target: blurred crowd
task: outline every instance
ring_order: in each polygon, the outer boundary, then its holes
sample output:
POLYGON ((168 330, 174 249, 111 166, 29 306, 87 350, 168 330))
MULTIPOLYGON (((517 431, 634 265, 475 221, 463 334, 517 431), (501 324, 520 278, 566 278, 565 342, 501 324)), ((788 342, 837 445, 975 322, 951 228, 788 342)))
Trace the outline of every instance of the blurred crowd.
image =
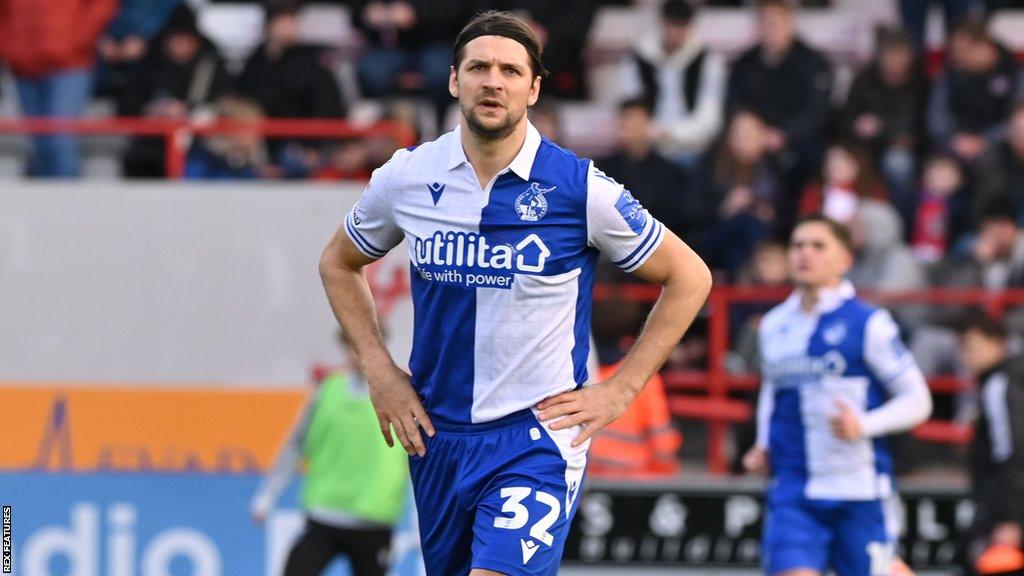
MULTIPOLYGON (((911 290, 934 286, 979 286, 993 290, 1024 287, 1024 76, 1020 59, 991 35, 987 21, 996 10, 1023 8, 1016 0, 900 0, 901 25, 876 29, 873 55, 844 90, 838 90, 836 65, 797 34, 796 18, 804 6, 787 0, 704 2, 666 0, 655 3, 659 22, 621 58, 615 152, 596 161, 601 169, 624 184, 651 212, 696 249, 727 284, 774 285, 785 282, 784 238, 799 215, 819 211, 853 228, 860 256, 851 278, 860 289, 911 290), (744 5, 757 22, 752 46, 728 56, 708 47, 693 30, 704 4, 744 5), (932 6, 943 9, 946 41, 939 54, 925 54, 926 11, 932 6)), ((15 80, 16 98, 25 116, 79 117, 96 97, 112 102, 116 116, 174 119, 348 118, 354 95, 383 103, 384 117, 405 122, 424 139, 452 125, 452 103, 447 88, 452 38, 473 13, 490 8, 513 10, 527 18, 545 44, 544 63, 552 73, 530 117, 545 136, 563 142, 562 102, 590 99, 585 46, 597 12, 609 3, 630 7, 630 0, 349 0, 345 3, 361 39, 350 87, 335 70, 336 51, 305 43, 299 32, 300 3, 290 0, 265 2, 263 40, 240 66, 231 66, 199 27, 193 4, 173 0, 0 0, 0 60, 15 80)), ((186 178, 261 178, 364 179, 397 145, 386 138, 336 140, 265 138, 256 131, 241 131, 194 140, 184 165, 186 178)), ((951 371, 952 307, 902 306, 897 314, 927 371, 951 371)), ((81 170, 76 138, 62 135, 34 135, 28 173, 40 176, 76 176, 81 170)), ((136 137, 123 153, 121 173, 127 177, 165 177, 165 140, 160 137, 136 137)), ((619 329, 641 317, 616 304, 595 328, 603 364, 613 363, 624 344, 600 335, 630 333, 619 329)), ((762 310, 756 306, 733 315, 737 370, 754 366, 742 353, 745 332, 762 310)), ((699 366, 704 347, 697 337, 672 360, 680 367, 699 366)))

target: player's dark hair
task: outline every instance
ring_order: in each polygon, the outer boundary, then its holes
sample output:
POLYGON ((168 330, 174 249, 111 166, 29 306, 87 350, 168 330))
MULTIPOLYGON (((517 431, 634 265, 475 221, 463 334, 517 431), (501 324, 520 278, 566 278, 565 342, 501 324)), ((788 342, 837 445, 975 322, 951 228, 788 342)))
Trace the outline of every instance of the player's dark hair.
POLYGON ((804 216, 798 219, 793 228, 794 230, 802 225, 813 223, 824 225, 830 232, 843 246, 847 251, 853 254, 855 249, 851 233, 847 227, 839 222, 820 213, 817 213, 804 216))
POLYGON ((483 36, 500 36, 516 41, 525 48, 529 57, 533 76, 548 77, 548 72, 543 66, 541 57, 543 50, 540 40, 529 26, 510 12, 504 11, 491 10, 476 15, 459 33, 454 43, 452 55, 452 65, 457 71, 463 59, 465 45, 474 39, 483 36))
POLYGON ((691 22, 694 16, 694 9, 686 0, 666 0, 662 6, 661 11, 662 20, 678 23, 687 23, 691 22))
POLYGON ((999 320, 979 310, 963 318, 957 327, 957 332, 962 336, 972 332, 977 332, 989 339, 1003 341, 1007 340, 1007 331, 1005 325, 999 320))

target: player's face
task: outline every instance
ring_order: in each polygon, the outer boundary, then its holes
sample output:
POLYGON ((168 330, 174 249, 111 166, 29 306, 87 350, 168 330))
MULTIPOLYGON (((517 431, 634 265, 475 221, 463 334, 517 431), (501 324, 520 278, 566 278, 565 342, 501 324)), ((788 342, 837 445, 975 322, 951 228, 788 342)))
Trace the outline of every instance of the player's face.
POLYGON ((496 140, 506 137, 524 120, 527 107, 534 104, 539 96, 540 78, 532 75, 529 56, 524 46, 514 40, 499 36, 481 36, 467 43, 463 50, 463 57, 458 69, 451 72, 449 89, 452 95, 458 99, 462 114, 468 128, 478 137, 496 140))
POLYGON ((792 233, 789 250, 790 269, 793 281, 799 286, 815 288, 833 286, 838 284, 852 264, 852 256, 826 225, 818 222, 808 222, 798 226, 792 233))

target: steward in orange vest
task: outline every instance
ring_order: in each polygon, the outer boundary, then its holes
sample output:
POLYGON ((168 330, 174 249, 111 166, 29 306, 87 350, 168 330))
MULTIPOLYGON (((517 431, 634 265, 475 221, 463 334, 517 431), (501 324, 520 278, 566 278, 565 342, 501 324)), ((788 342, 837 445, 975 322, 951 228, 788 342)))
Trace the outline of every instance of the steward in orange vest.
MULTIPOLYGON (((595 435, 589 451, 589 472, 593 477, 616 478, 648 478, 675 475, 679 468, 678 451, 682 442, 682 436, 672 425, 662 379, 656 372, 623 414, 595 435)), ((600 381, 609 377, 618 369, 618 364, 601 367, 600 381)))

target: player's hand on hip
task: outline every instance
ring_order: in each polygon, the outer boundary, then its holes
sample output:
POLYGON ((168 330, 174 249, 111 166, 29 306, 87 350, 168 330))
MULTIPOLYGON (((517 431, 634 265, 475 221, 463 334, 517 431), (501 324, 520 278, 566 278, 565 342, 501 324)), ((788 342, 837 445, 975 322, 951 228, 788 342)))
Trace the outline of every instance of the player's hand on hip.
POLYGON ((566 429, 582 424, 584 428, 571 445, 576 447, 582 444, 599 430, 619 417, 632 401, 634 394, 625 386, 618 384, 613 378, 602 382, 590 385, 580 389, 559 394, 548 398, 539 403, 537 407, 540 411, 539 418, 542 423, 558 419, 549 425, 552 430, 566 429))
POLYGON ((394 446, 392 429, 402 445, 409 454, 423 456, 426 450, 420 431, 421 427, 428 436, 433 437, 435 432, 429 417, 423 407, 419 397, 412 385, 409 375, 392 365, 378 373, 366 375, 370 391, 371 400, 377 415, 381 431, 388 445, 394 446))
POLYGON ((848 441, 855 441, 863 438, 863 428, 859 416, 845 400, 838 399, 836 403, 838 410, 836 414, 832 416, 830 422, 833 433, 840 439, 848 441))
POLYGON ((744 455, 742 459, 743 468, 749 473, 761 475, 767 475, 769 471, 768 458, 768 453, 766 448, 754 445, 744 455))

